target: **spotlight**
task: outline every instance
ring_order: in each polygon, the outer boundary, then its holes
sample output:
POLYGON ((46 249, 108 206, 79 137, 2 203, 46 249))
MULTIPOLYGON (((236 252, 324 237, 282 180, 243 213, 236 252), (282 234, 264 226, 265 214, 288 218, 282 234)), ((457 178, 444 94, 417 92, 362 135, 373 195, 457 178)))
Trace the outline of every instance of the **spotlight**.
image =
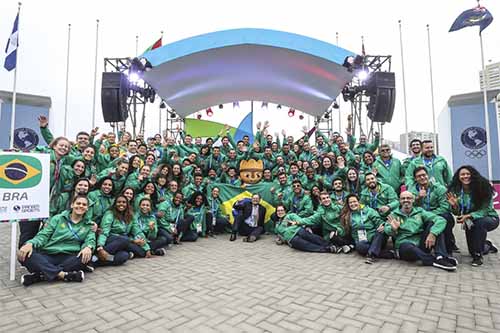
POLYGON ((219 104, 218 108, 219 106, 219 109, 223 109, 223 104, 219 104))
POLYGON ((213 112, 211 108, 209 107, 210 108, 206 109, 206 114, 208 117, 212 117, 213 116, 213 112))
POLYGON ((262 102, 261 109, 266 109, 266 111, 268 107, 268 103, 266 102, 262 102))
POLYGON ((162 101, 159 106, 160 109, 165 109, 166 107, 166 105, 164 101, 162 101))
POLYGON ((199 121, 202 117, 202 115, 200 114, 199 115, 198 113, 197 118, 199 121))
POLYGON ((335 101, 332 107, 334 108, 332 109, 339 109, 339 106, 337 102, 335 101))
POLYGON ((239 102, 233 102, 233 109, 238 109, 239 111, 239 102))
POLYGON ((324 113, 324 118, 326 119, 330 119, 328 118, 330 117, 328 113, 326 113, 325 115, 324 113))
POLYGON ((290 108, 288 112, 288 116, 291 117, 293 117, 295 114, 295 110, 292 108, 290 108))
POLYGON ((357 71, 356 75, 358 79, 362 82, 364 81, 368 78, 369 74, 367 70, 362 70, 358 72, 357 71))
POLYGON ((281 109, 282 108, 281 104, 278 104, 277 107, 277 109, 281 109))
POLYGON ((141 78, 140 77, 138 73, 136 72, 129 71, 129 73, 128 78, 131 83, 135 83, 134 84, 139 82, 141 78))
POLYGON ((301 113, 301 115, 299 115, 299 119, 302 120, 304 119, 304 117, 301 113))
POLYGON ((170 118, 172 118, 172 119, 176 118, 176 114, 172 112, 170 114, 170 118))

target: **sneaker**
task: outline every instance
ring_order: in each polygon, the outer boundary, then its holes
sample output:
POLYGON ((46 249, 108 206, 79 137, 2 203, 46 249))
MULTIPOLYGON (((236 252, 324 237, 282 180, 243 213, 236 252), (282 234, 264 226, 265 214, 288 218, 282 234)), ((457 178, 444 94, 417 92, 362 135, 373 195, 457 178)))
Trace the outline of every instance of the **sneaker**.
POLYGON ((483 265, 483 258, 480 256, 474 256, 474 257, 471 264, 473 265, 471 266, 477 267, 483 265))
POLYGON ((235 241, 237 238, 237 237, 236 233, 232 233, 229 240, 231 241, 235 241))
POLYGON ((65 274, 64 281, 69 282, 83 282, 83 281, 85 277, 84 272, 81 270, 77 271, 68 272, 65 274))
POLYGON ((455 266, 458 266, 459 262, 458 261, 455 257, 449 256, 445 258, 447 260, 455 266))
POLYGON ((95 270, 95 268, 91 265, 85 265, 83 271, 89 273, 93 273, 95 270))
POLYGON ((335 245, 331 245, 329 248, 330 253, 340 253, 338 252, 339 248, 338 249, 335 245))
POLYGON ((128 255, 129 253, 128 259, 131 260, 133 259, 135 255, 134 254, 133 252, 129 252, 128 255))
POLYGON ((166 250, 163 248, 158 248, 160 249, 156 249, 153 253, 155 255, 160 256, 164 256, 166 254, 166 250))
POLYGON ((374 264, 376 262, 376 258, 370 255, 368 255, 365 260, 365 263, 368 264, 374 264))
POLYGON ((277 237, 275 240, 276 245, 283 245, 283 240, 281 238, 277 237))
POLYGON ((248 237, 247 242, 255 242, 257 240, 256 236, 251 235, 251 236, 248 237))
POLYGON ((456 271, 456 266, 450 262, 450 261, 445 258, 441 256, 438 256, 434 261, 432 265, 437 268, 439 268, 448 271, 456 271))
POLYGON ((498 253, 498 249, 491 241, 487 240, 486 239, 486 243, 489 247, 489 249, 488 253, 498 253))
POLYGON ((43 281, 43 277, 42 273, 29 273, 21 276, 20 281, 21 284, 25 286, 29 286, 35 283, 37 283, 43 281))
POLYGON ((343 253, 346 254, 351 252, 352 250, 352 248, 348 245, 344 245, 343 247, 342 245, 342 249, 341 247, 343 253))

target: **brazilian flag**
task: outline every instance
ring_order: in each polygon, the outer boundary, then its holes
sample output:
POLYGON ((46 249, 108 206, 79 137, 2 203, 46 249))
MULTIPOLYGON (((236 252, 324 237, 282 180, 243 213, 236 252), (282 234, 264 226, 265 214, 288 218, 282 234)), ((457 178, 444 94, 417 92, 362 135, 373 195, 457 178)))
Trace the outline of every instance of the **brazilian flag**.
POLYGON ((25 156, 18 154, 14 155, 0 155, 0 189, 24 189, 34 187, 38 185, 42 178, 42 167, 41 163, 37 158, 30 156, 25 156))
POLYGON ((212 188, 215 187, 219 188, 219 196, 222 202, 221 208, 223 215, 229 215, 231 225, 234 221, 232 213, 232 206, 238 201, 247 198, 251 198, 253 194, 258 194, 261 196, 261 200, 260 204, 266 208, 265 225, 265 231, 273 231, 271 216, 275 211, 275 207, 272 206, 272 194, 270 190, 273 186, 273 183, 266 183, 262 182, 255 184, 250 184, 240 187, 229 184, 215 183, 209 186, 207 193, 211 193, 212 188))

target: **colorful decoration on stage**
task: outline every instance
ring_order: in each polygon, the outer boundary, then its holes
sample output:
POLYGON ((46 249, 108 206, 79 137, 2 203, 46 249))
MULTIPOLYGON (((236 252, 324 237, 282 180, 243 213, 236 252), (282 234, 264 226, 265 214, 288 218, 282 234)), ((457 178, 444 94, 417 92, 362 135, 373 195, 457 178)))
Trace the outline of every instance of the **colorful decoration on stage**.
POLYGON ((236 130, 234 137, 235 142, 242 140, 245 135, 249 136, 250 140, 250 143, 253 143, 254 139, 253 132, 253 112, 249 112, 241 122, 236 130))
POLYGON ((472 9, 467 10, 461 13, 456 19, 448 32, 456 31, 466 27, 473 26, 480 26, 480 33, 488 26, 490 25, 493 20, 492 14, 484 7, 479 5, 472 9))
POLYGON ((154 43, 147 48, 143 53, 143 54, 145 53, 161 47, 162 45, 162 38, 163 36, 161 37, 154 43))
POLYGON ((243 184, 254 184, 258 183, 262 179, 263 173, 264 165, 262 160, 257 160, 252 159, 248 160, 242 160, 239 167, 240 173, 240 178, 243 184))
MULTIPOLYGON (((185 118, 185 132, 193 136, 198 137, 214 137, 218 135, 221 130, 224 126, 224 124, 217 122, 199 119, 185 118)), ((248 135, 250 139, 250 143, 253 143, 254 138, 253 131, 253 127, 252 112, 250 112, 240 123, 237 128, 233 127, 230 128, 230 133, 236 142, 242 139, 244 135, 248 135)))

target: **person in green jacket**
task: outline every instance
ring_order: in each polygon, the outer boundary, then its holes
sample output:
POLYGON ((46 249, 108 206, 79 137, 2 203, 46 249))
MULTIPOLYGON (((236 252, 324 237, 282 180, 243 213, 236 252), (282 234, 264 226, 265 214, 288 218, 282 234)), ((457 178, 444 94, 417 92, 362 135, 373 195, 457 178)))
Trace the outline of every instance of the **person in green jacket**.
POLYGON ((414 169, 419 166, 425 166, 430 177, 431 182, 437 182, 446 187, 450 184, 453 174, 446 160, 442 157, 434 154, 434 146, 432 140, 424 140, 422 143, 422 155, 414 159, 409 165, 405 172, 405 182, 407 187, 410 188, 414 184, 413 173, 414 169))
POLYGON ((379 145, 380 140, 380 136, 378 132, 374 132, 374 140, 372 144, 368 143, 367 144, 367 139, 366 135, 362 134, 360 135, 359 140, 359 144, 355 147, 356 142, 356 138, 349 133, 348 138, 349 146, 353 153, 357 155, 363 155, 364 152, 368 151, 372 152, 372 153, 376 151, 379 145))
POLYGON ((362 205, 356 194, 349 194, 346 199, 346 203, 341 212, 341 221, 344 228, 351 236, 354 241, 356 251, 361 255, 366 257, 365 263, 370 264, 375 262, 377 258, 386 258, 390 259, 394 258, 394 253, 383 249, 387 241, 387 237, 384 232, 384 222, 375 210, 367 206, 362 205))
POLYGON ((210 191, 210 195, 207 200, 207 205, 208 209, 206 215, 206 221, 207 233, 210 235, 223 233, 225 228, 229 225, 229 221, 227 217, 223 215, 221 208, 222 202, 219 196, 220 190, 218 186, 213 186, 210 191))
POLYGON ((320 195, 321 205, 314 214, 308 217, 295 220, 299 225, 308 226, 320 226, 322 231, 323 238, 341 249, 345 253, 349 253, 352 249, 350 246, 352 242, 349 235, 347 234, 340 221, 340 215, 341 207, 332 202, 329 192, 322 192, 320 195))
POLYGON ((499 224, 499 218, 497 213, 493 206, 493 198, 494 190, 489 181, 485 178, 472 166, 466 165, 460 167, 453 176, 449 189, 450 193, 448 193, 447 198, 454 214, 457 215, 457 223, 462 225, 465 232, 469 252, 473 258, 472 263, 473 266, 481 266, 483 263, 483 255, 490 253, 497 253, 498 249, 487 238, 487 233, 496 229, 499 224))
POLYGON ((444 244, 443 231, 446 225, 446 219, 425 210, 419 207, 412 207, 415 199, 412 193, 408 191, 403 191, 400 196, 400 200, 401 208, 393 211, 388 217, 384 230, 386 234, 393 237, 400 259, 407 261, 415 261, 420 260, 424 266, 432 266, 449 271, 456 271, 458 262, 453 258, 447 256, 446 249, 444 244), (433 248, 435 255, 430 252, 433 248))
POLYGON ((116 168, 109 168, 102 171, 97 177, 97 182, 99 182, 104 178, 108 177, 112 180, 113 184, 113 190, 114 188, 113 194, 119 194, 122 190, 126 181, 128 172, 129 166, 128 162, 124 159, 120 159, 116 164, 116 168))
POLYGON ((167 246, 167 240, 164 236, 158 235, 158 222, 156 217, 152 212, 152 201, 146 197, 141 199, 139 206, 139 211, 135 213, 134 219, 142 233, 145 237, 143 245, 131 243, 132 252, 139 257, 144 258, 144 257, 148 258, 153 255, 162 256, 166 254, 165 246, 167 246))
POLYGON ((204 237, 206 236, 207 228, 207 222, 206 218, 207 212, 207 201, 205 195, 201 192, 197 191, 192 194, 189 200, 191 207, 187 210, 186 214, 188 217, 192 217, 192 221, 187 229, 188 230, 182 230, 179 235, 181 241, 193 242, 197 240, 199 236, 204 237))
POLYGON ((141 202, 143 198, 147 198, 150 199, 152 207, 151 206, 152 211, 156 211, 156 209, 158 202, 158 198, 155 185, 152 181, 149 181, 145 183, 143 187, 140 191, 136 192, 137 193, 134 199, 134 203, 133 207, 135 212, 139 211, 140 202, 141 202))
POLYGON ((300 217, 305 217, 309 216, 313 214, 313 208, 310 196, 306 194, 302 187, 301 181, 295 179, 292 183, 292 193, 283 200, 285 206, 289 212, 296 214, 300 217))
POLYGON ((71 211, 66 211, 51 218, 48 224, 32 239, 28 241, 19 249, 18 260, 27 268, 30 273, 21 276, 21 284, 27 286, 44 280, 51 281, 60 280, 70 282, 83 282, 84 274, 96 245, 96 238, 92 222, 85 218, 89 202, 86 196, 77 195, 74 199, 71 206, 71 211))
POLYGON ((347 197, 349 194, 344 188, 344 184, 342 179, 340 178, 335 178, 332 183, 333 185, 333 190, 331 194, 331 198, 333 202, 342 207, 345 205, 347 197))
POLYGON ((81 177, 85 177, 85 172, 86 164, 81 160, 77 159, 70 165, 63 165, 61 166, 58 184, 56 185, 58 193, 70 192, 71 191, 76 180, 81 177))
POLYGON ((141 235, 141 231, 133 218, 133 212, 127 198, 122 195, 118 195, 115 200, 112 206, 104 215, 101 224, 101 232, 98 237, 96 250, 97 256, 94 260, 96 265, 113 265, 117 266, 123 264, 128 260, 130 256, 128 251, 130 242, 137 238, 145 239, 145 235, 141 235))
POLYGON ((71 209, 71 204, 74 198, 78 195, 87 195, 91 187, 90 181, 85 178, 80 178, 75 182, 71 192, 65 192, 59 195, 57 198, 55 205, 51 205, 49 211, 51 216, 62 213, 63 211, 71 209))
POLYGON ((99 189, 93 191, 88 194, 88 197, 90 202, 88 215, 91 219, 93 221, 99 225, 103 216, 106 211, 111 205, 113 201, 113 184, 112 179, 108 177, 103 179, 95 186, 99 189))
POLYGON ((140 168, 138 172, 134 172, 129 174, 126 181, 124 186, 128 187, 132 187, 135 191, 138 191, 142 189, 146 183, 150 181, 151 168, 149 165, 145 165, 140 168))
POLYGON ((362 190, 360 199, 363 204, 368 206, 374 209, 384 218, 388 216, 392 211, 396 210, 399 206, 398 198, 396 193, 392 187, 383 183, 379 183, 374 173, 367 173, 365 176, 365 181, 366 187, 362 190))
POLYGON ((452 214, 447 198, 447 189, 443 186, 437 183, 432 183, 429 179, 427 170, 424 166, 420 166, 414 169, 415 184, 408 190, 416 197, 414 205, 420 207, 427 211, 429 211, 446 219, 447 223, 444 232, 445 243, 448 255, 452 255, 453 251, 458 251, 453 233, 453 228, 455 224, 455 220, 452 214))
POLYGON ((317 235, 311 232, 306 231, 302 226, 298 224, 295 220, 300 219, 299 215, 293 214, 287 214, 285 206, 281 205, 276 206, 276 214, 277 218, 275 231, 277 235, 277 244, 287 243, 293 249, 307 252, 326 253, 337 253, 338 249, 335 245, 331 245, 328 241, 317 235))
POLYGON ((389 145, 385 144, 380 146, 380 155, 374 160, 373 167, 377 177, 381 182, 391 186, 397 194, 402 190, 400 189, 404 179, 404 175, 402 166, 400 161, 396 158, 392 157, 391 153, 391 149, 389 145))

